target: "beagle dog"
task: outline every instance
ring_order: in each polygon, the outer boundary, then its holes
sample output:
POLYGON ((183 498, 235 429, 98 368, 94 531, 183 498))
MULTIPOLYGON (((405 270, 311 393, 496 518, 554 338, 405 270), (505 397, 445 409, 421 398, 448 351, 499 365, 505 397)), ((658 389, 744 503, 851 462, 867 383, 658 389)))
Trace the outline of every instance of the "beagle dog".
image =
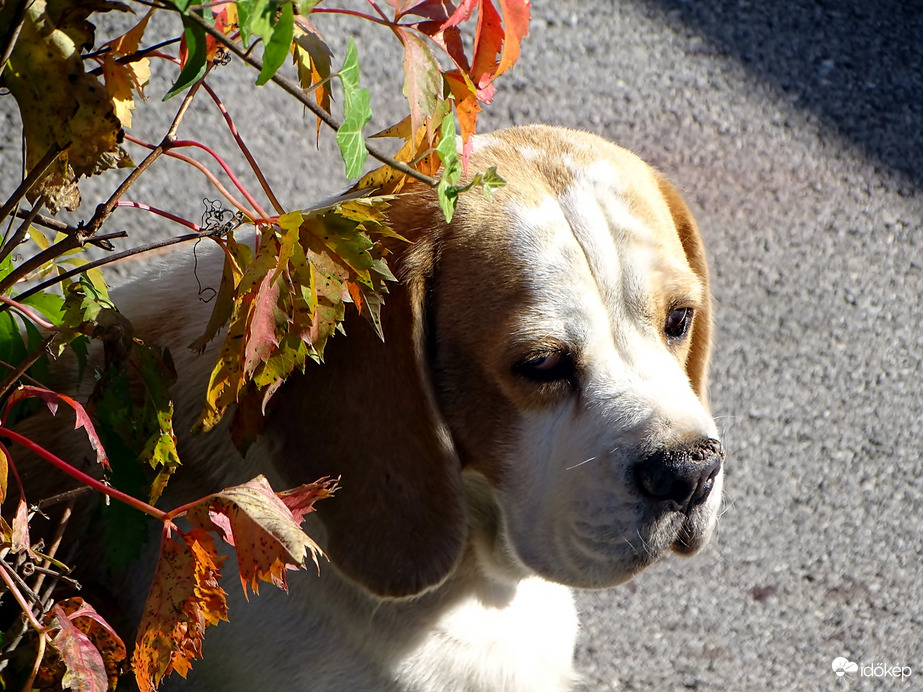
MULTIPOLYGON (((290 595, 267 589, 249 604, 230 600, 230 621, 210 629, 188 680, 167 680, 165 688, 251 692, 255 690, 498 692, 571 689, 577 680, 572 661, 578 622, 570 588, 605 588, 625 582, 670 552, 689 556, 705 546, 715 527, 721 498, 723 449, 707 403, 707 378, 711 322, 708 274, 702 241, 686 204, 662 176, 631 153, 588 133, 531 125, 476 137, 470 170, 495 166, 507 183, 490 201, 477 192, 463 194, 452 222, 446 224, 432 190, 418 186, 392 202, 391 225, 411 243, 396 245, 390 263, 401 283, 392 286, 382 313, 385 341, 356 316, 327 347, 326 363, 292 377, 279 392, 262 437, 241 461, 222 430, 180 441, 189 474, 206 468, 195 497, 264 472, 279 490, 326 476, 340 477, 341 489, 309 518, 307 529, 330 557, 319 573, 290 578, 290 595)), ((211 310, 197 299, 191 258, 170 260, 169 272, 127 285, 113 296, 144 339, 172 349, 180 378, 175 390, 177 430, 188 429, 201 403, 213 359, 187 351, 211 310)))

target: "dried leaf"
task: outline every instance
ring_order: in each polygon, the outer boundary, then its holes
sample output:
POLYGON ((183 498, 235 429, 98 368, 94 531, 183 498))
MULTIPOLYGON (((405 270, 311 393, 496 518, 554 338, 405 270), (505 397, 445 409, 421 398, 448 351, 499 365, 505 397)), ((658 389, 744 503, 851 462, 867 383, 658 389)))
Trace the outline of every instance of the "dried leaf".
POLYGON ((41 182, 27 194, 31 202, 43 195, 50 210, 55 213, 62 208, 75 210, 80 202, 77 178, 94 174, 118 162, 123 157, 118 144, 121 138, 121 125, 106 91, 97 79, 84 71, 81 48, 92 36, 92 27, 85 18, 95 9, 94 3, 60 1, 49 9, 45 0, 35 0, 29 3, 19 38, 16 42, 4 75, 4 82, 19 105, 27 147, 26 168, 31 171, 47 152, 57 149, 62 151, 41 182))
POLYGON ((12 523, 11 548, 12 552, 31 552, 31 544, 29 534, 29 525, 28 508, 24 499, 20 497, 12 523))

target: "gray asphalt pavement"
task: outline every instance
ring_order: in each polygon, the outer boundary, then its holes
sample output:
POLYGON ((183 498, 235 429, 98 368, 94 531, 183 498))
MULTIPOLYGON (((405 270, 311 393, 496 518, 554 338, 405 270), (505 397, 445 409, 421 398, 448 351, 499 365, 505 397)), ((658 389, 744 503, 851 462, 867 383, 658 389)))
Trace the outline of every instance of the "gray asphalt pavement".
MULTIPOLYGON (((915 0, 682 1, 678 0, 538 2, 521 60, 481 119, 481 130, 539 121, 593 130, 631 149, 661 168, 686 194, 709 245, 717 312, 717 339, 712 372, 712 403, 728 448, 726 507, 714 543, 693 559, 670 558, 619 589, 579 594, 583 628, 577 660, 588 690, 923 690, 923 393, 923 239, 923 4, 915 0), (842 655, 860 668, 838 678, 831 663, 842 655), (892 673, 909 666, 910 677, 892 673)), ((218 85, 285 205, 304 206, 343 187, 330 134, 314 149, 312 120, 273 87, 253 93, 233 65, 219 75, 218 85)), ((399 111, 400 82, 386 74, 399 69, 400 53, 386 33, 362 28, 362 81, 373 88, 374 125, 387 126, 399 111)), ((131 197, 199 217, 206 183, 167 162, 136 187, 131 197)), ((0 198, 5 198, 20 160, 14 105, 0 98, 0 198)), ((228 150, 223 128, 210 105, 200 99, 184 127, 228 150)), ((136 238, 161 237, 172 230, 128 210, 116 218, 136 238)), ((137 131, 159 140, 170 112, 138 118, 137 131)), ((166 90, 165 76, 150 87, 155 99, 166 90)), ((331 38, 338 31, 333 22, 318 21, 331 38)), ((96 200, 89 191, 85 215, 96 200)))

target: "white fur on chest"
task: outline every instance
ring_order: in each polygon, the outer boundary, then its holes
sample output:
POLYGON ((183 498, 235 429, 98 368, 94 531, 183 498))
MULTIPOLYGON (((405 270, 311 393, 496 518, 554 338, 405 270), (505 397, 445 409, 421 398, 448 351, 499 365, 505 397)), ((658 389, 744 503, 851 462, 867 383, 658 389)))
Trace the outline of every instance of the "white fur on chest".
POLYGON ((417 692, 440 690, 447 692, 513 692, 539 690, 570 690, 577 678, 571 665, 578 624, 573 598, 569 589, 537 578, 528 578, 519 583, 512 600, 498 607, 479 599, 465 599, 441 616, 415 651, 405 659, 397 671, 397 689, 417 692))

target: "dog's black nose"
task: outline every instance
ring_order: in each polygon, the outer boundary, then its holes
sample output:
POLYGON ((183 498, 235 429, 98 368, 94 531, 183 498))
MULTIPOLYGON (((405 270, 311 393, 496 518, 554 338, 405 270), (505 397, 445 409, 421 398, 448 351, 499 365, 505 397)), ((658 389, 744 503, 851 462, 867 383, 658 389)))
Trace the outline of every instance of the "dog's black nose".
POLYGON ((666 503, 675 511, 689 512, 707 499, 714 485, 714 480, 720 470, 724 456, 724 449, 720 441, 709 438, 700 438, 686 444, 657 450, 636 466, 636 481, 643 495, 655 501, 666 503))

